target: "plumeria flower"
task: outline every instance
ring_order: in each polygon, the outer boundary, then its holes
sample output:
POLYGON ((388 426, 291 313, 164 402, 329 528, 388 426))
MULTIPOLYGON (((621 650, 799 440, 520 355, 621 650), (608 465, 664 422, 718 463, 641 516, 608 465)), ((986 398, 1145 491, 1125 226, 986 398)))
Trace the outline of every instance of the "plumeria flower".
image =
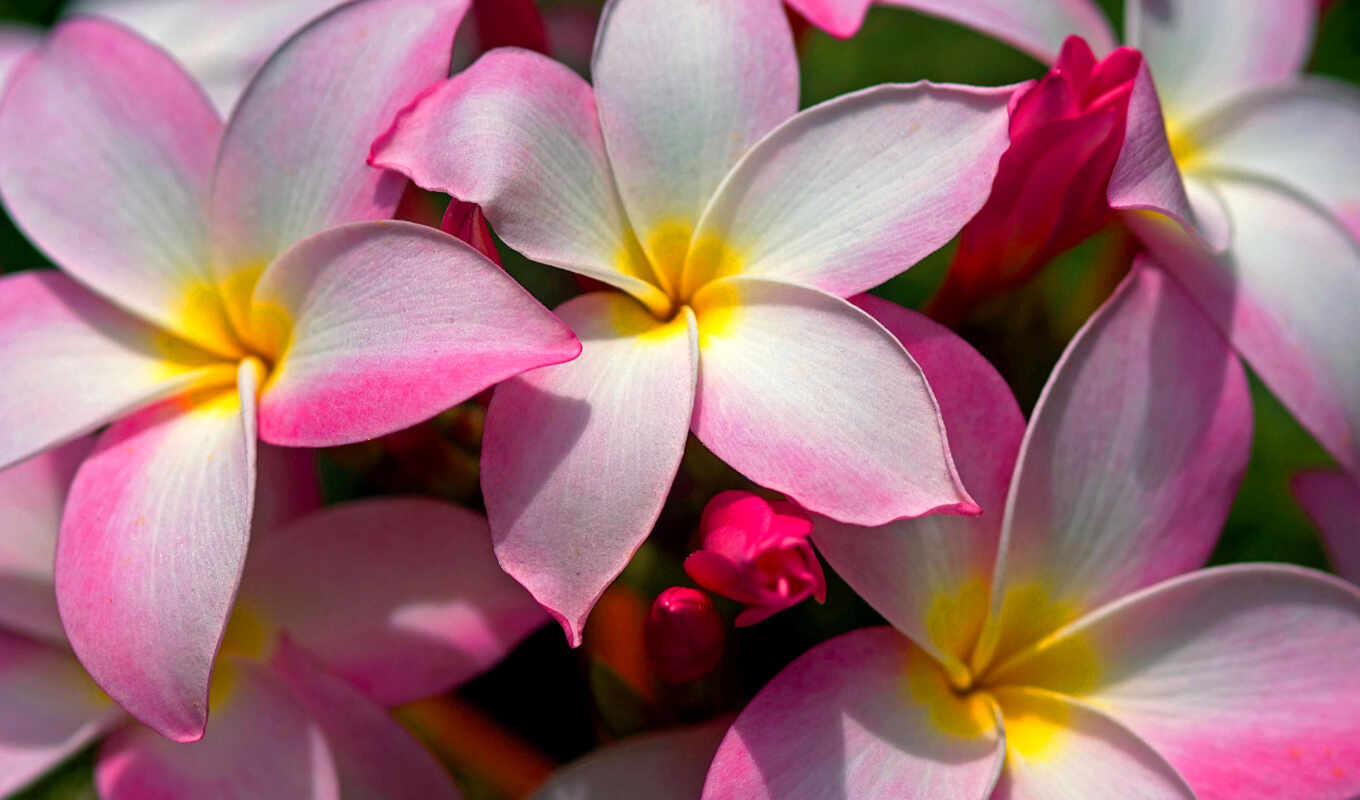
POLYGON ((528 800, 597 800, 601 798, 649 798, 653 800, 692 800, 700 795, 709 764, 730 722, 729 717, 702 724, 642 734, 603 747, 557 771, 528 800))
POLYGON ((1294 495, 1321 532, 1323 543, 1332 566, 1339 575, 1360 585, 1360 482, 1346 473, 1334 470, 1309 470, 1295 476, 1291 487, 1294 495))
MULTIPOLYGON (((200 742, 176 744, 129 718, 86 676, 63 637, 53 593, 52 558, 64 494, 93 440, 86 437, 0 472, 0 516, 9 535, 0 544, 0 706, 7 712, 0 728, 0 795, 16 790, 99 738, 94 782, 105 800, 175 798, 449 798, 457 795, 446 771, 383 709, 444 691, 493 665, 548 617, 517 584, 496 567, 484 518, 464 509, 431 500, 392 498, 362 501, 301 515, 317 496, 287 482, 272 484, 270 513, 256 519, 262 535, 252 553, 238 601, 214 664, 211 685, 212 723, 200 742)), ((279 471, 284 479, 305 471, 279 471)))
MULTIPOLYGON (((1312 42, 1319 4, 1292 0, 1128 0, 1124 29, 1145 60, 1132 90, 1123 148, 1111 176, 1107 200, 1194 296, 1263 381, 1347 471, 1360 475, 1360 358, 1355 358, 1356 308, 1360 306, 1360 168, 1353 146, 1360 137, 1360 93, 1339 82, 1300 74, 1312 42)), ((1051 64, 1067 34, 1081 35, 1099 56, 1115 47, 1110 27, 1090 0, 963 0, 893 0, 892 4, 938 14, 996 36, 1051 64)), ((869 0, 795 0, 794 4, 816 22, 847 35, 857 27, 869 0)))
POLYGON ((1248 462, 1252 411, 1244 372, 1226 342, 1179 285, 1144 258, 1072 341, 1042 394, 1027 428, 1004 380, 970 348, 931 321, 877 301, 868 306, 906 345, 931 378, 953 437, 961 470, 987 511, 977 518, 937 517, 868 529, 817 519, 813 537, 823 557, 892 625, 851 632, 821 644, 787 666, 740 714, 715 757, 703 798, 779 798, 1088 800, 1103 797, 1220 800, 1340 800, 1360 793, 1360 672, 1360 589, 1326 574, 1284 565, 1249 564, 1203 569, 1248 462))
POLYGON ((738 627, 755 624, 810 597, 825 603, 826 584, 821 566, 808 540, 813 524, 797 506, 786 501, 771 502, 750 492, 728 491, 715 496, 705 507, 701 521, 702 548, 687 557, 683 567, 691 579, 710 591, 748 605, 734 620, 738 627))
POLYGON ((0 191, 18 225, 63 269, 0 278, 0 361, 8 386, 0 396, 0 465, 11 464, 111 422, 72 486, 56 556, 57 597, 71 646, 99 685, 146 724, 179 741, 201 736, 207 713, 208 677, 245 561, 255 484, 257 441, 311 447, 353 442, 411 426, 519 371, 571 358, 579 348, 571 333, 482 255, 442 231, 380 219, 391 215, 406 181, 364 165, 368 144, 404 103, 444 74, 464 1, 367 0, 333 12, 290 39, 261 71, 225 129, 193 82, 162 52, 111 23, 84 19, 64 22, 12 76, 0 115, 0 191))
POLYGON ((482 482, 500 563, 559 618, 573 644, 593 603, 646 537, 664 502, 690 432, 741 473, 819 513, 867 525, 940 511, 966 513, 977 511, 955 472, 933 397, 916 364, 881 326, 842 298, 874 287, 948 241, 982 204, 1006 143, 1006 103, 1011 91, 916 84, 877 87, 795 114, 799 79, 788 20, 777 0, 615 0, 603 12, 592 65, 593 87, 561 65, 527 51, 497 50, 425 96, 374 144, 373 163, 404 173, 421 186, 479 204, 501 239, 529 257, 600 281, 620 291, 591 291, 556 310, 583 341, 583 355, 569 367, 539 370, 498 387, 487 417, 482 482))

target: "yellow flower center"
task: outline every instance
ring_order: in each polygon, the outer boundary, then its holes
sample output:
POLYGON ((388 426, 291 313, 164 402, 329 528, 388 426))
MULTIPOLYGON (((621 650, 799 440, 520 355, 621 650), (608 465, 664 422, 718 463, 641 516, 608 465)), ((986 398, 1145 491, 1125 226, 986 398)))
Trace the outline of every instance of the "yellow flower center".
POLYGON ((692 308, 699 323, 701 346, 730 332, 740 305, 739 289, 720 280, 738 274, 743 269, 743 260, 729 242, 711 234, 695 239, 692 223, 682 220, 671 220, 657 225, 645 238, 646 248, 634 238, 615 260, 621 273, 649 284, 637 298, 657 321, 669 323, 682 318, 681 308, 692 308))

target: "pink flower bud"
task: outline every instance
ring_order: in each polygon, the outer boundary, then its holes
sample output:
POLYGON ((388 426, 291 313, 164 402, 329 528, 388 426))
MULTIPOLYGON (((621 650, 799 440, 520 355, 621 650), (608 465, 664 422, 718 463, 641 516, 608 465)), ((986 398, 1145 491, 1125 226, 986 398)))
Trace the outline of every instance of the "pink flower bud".
POLYGON ((747 605, 735 620, 737 626, 754 624, 811 596, 824 603, 826 585, 821 566, 808 540, 812 523, 794 504, 784 501, 770 502, 749 492, 729 491, 715 496, 706 507, 701 521, 702 547, 686 559, 684 567, 691 579, 708 590, 747 605))
POLYGON ((659 678, 667 683, 678 684, 696 680, 711 671, 722 655, 725 636, 724 624, 709 596, 698 590, 685 587, 671 587, 660 594, 653 603, 648 616, 645 635, 646 650, 659 678))
POLYGON ((1129 100, 1143 58, 1138 51, 1123 46, 1098 63, 1086 41, 1074 36, 1067 38, 1057 62, 1047 75, 1012 101, 1009 149, 1002 156, 989 200, 961 232, 957 251, 944 284, 929 308, 932 315, 946 323, 959 322, 975 304, 1023 284, 1050 260, 1098 231, 1112 216, 1106 197, 1109 179, 1123 144, 1129 100))

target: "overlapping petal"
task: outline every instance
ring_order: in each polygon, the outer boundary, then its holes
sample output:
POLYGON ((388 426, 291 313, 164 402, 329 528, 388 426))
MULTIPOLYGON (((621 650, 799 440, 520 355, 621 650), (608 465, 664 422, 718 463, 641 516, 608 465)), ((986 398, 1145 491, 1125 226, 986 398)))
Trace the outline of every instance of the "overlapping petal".
POLYGON ((631 220, 654 263, 666 263, 679 254, 715 189, 738 159, 765 134, 796 112, 798 97, 798 69, 791 31, 780 0, 612 0, 602 14, 591 69, 601 126, 620 193, 631 220))
POLYGON ((267 264, 295 242, 338 224, 391 217, 396 208, 406 181, 365 163, 371 144, 397 113, 422 91, 447 75, 454 35, 469 0, 375 0, 344 5, 312 23, 290 39, 262 67, 239 102, 223 138, 212 187, 213 270, 227 289, 227 302, 234 319, 241 320, 249 302, 249 285, 267 264))
POLYGON ((1002 657, 1107 601, 1201 565, 1212 549, 1246 468, 1251 442, 1251 404, 1243 369, 1220 334, 1169 276, 1145 258, 1072 341, 1038 402, 1015 470, 992 597, 993 615, 974 661, 977 667, 995 652, 1002 657))
POLYGON ((1341 472, 1318 470, 1310 470, 1295 477, 1292 487, 1295 496, 1318 527, 1333 568, 1341 576, 1355 583, 1360 583, 1360 483, 1353 477, 1341 472))
POLYGON ((229 354, 237 351, 221 309, 208 287, 205 216, 210 177, 222 127, 215 111, 188 75, 165 53, 117 25, 92 19, 78 19, 59 24, 34 56, 13 73, 0 112, 0 184, 7 209, 27 235, 65 270, 112 301, 209 349, 229 354))
POLYGON ((934 511, 977 512, 955 470, 936 402, 919 367, 888 331, 848 302, 814 289, 757 278, 735 277, 707 285, 695 299, 701 361, 692 430, 715 454, 760 485, 782 492, 810 510, 849 523, 874 525, 934 511))
POLYGON ((1098 6, 1088 0, 958 0, 885 0, 888 4, 901 6, 936 15, 973 28, 1009 43, 1018 49, 1046 63, 1055 62, 1066 36, 1077 35, 1086 40, 1099 58, 1114 50, 1117 44, 1112 30, 1098 6))
POLYGON ((633 233, 616 190, 597 115, 594 91, 584 80, 563 65, 536 53, 504 48, 485 55, 471 67, 436 88, 398 118, 390 131, 374 144, 372 163, 403 173, 419 185, 481 206, 503 240, 530 258, 592 277, 628 292, 654 309, 663 310, 669 305, 633 233))
POLYGON ((8 466, 33 454, 93 430, 115 418, 187 387, 204 384, 231 384, 235 379, 231 368, 212 355, 159 330, 112 305, 55 270, 17 274, 0 278, 0 370, 5 375, 6 389, 0 393, 0 418, 8 422, 0 428, 0 466, 8 466))
POLYGON ((877 87, 840 97, 803 112, 772 133, 743 158, 718 191, 698 225, 686 267, 682 295, 688 296, 714 273, 727 270, 797 282, 844 297, 864 291, 901 272, 952 239, 985 202, 1008 142, 1008 103, 1013 89, 980 89, 920 83, 877 87))
POLYGON ((531 796, 529 800, 583 800, 587 798, 622 798, 645 797, 655 800, 694 800, 702 791, 706 774, 718 746, 728 729, 729 718, 723 718, 709 723, 645 734, 603 747, 559 770, 531 796))
POLYGON ((978 517, 934 515, 871 529, 841 524, 823 517, 816 520, 814 539, 819 551, 849 585, 896 627, 957 673, 964 665, 986 615, 988 591, 1012 471, 1026 423, 1008 386, 994 368, 961 338, 922 315, 867 294, 854 301, 893 334, 919 364, 936 396, 961 477, 983 510, 978 517))
POLYGON ((412 223, 382 220, 337 227, 302 241, 269 267, 256 288, 252 308, 252 327, 278 358, 260 401, 260 434, 267 442, 295 446, 325 446, 367 439, 414 424, 464 400, 503 379, 532 368, 568 360, 580 351, 573 334, 494 264, 470 246, 441 231, 412 223))
POLYGON ((1189 119, 1240 92, 1289 79, 1301 70, 1311 46, 1319 4, 1294 0, 1261 0, 1248 6, 1236 0, 1129 0, 1125 7, 1125 40, 1142 51, 1150 66, 1166 109, 1173 117, 1189 119))
POLYGON ((1110 206, 1117 210, 1146 210, 1166 214, 1188 226, 1194 226, 1194 218, 1171 147, 1156 87, 1145 59, 1135 80, 1129 102, 1124 143, 1109 180, 1107 195, 1110 206))
POLYGON ((254 543, 238 601, 266 624, 281 630, 324 663, 328 672, 344 678, 382 705, 395 705, 438 694, 476 675, 497 662, 525 636, 548 619, 529 594, 496 566, 485 519, 472 512, 446 503, 414 498, 385 498, 351 503, 315 513, 254 543))
POLYGON ((489 408, 483 445, 482 483, 498 561, 562 622, 571 643, 578 644, 585 617, 601 593, 627 563, 656 520, 680 462, 693 408, 697 357, 693 316, 687 309, 669 323, 658 322, 638 303, 619 293, 591 293, 564 303, 556 313, 577 333, 584 350, 573 362, 532 371, 498 386, 489 408))
POLYGON ((65 628, 77 655, 98 683, 134 716, 176 742, 199 739, 206 723, 209 679, 215 654, 226 625, 245 560, 255 484, 255 396, 258 365, 248 360, 242 366, 239 392, 226 389, 180 396, 119 421, 101 436, 96 449, 76 475, 62 524, 55 564, 57 598, 65 628))
POLYGON ((921 800, 932 798, 987 798, 1002 766, 1003 750, 992 706, 982 698, 959 699, 934 661, 889 627, 853 631, 819 645, 793 662, 771 681, 742 712, 719 747, 705 785, 703 800, 921 800))
POLYGON ((1044 687, 1083 698, 1130 728, 1174 765, 1202 800, 1263 800, 1284 795, 1299 797, 1353 797, 1360 791, 1360 675, 1353 667, 1360 655, 1360 589, 1331 576, 1284 565, 1236 565, 1195 572, 1160 584, 1098 610, 997 671, 995 680, 1044 687))

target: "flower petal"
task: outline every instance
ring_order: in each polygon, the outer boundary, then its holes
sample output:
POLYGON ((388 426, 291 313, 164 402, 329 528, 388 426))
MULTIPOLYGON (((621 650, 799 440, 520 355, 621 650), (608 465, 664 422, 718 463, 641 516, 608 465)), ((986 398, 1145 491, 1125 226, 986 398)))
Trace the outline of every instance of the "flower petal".
POLYGON ((1147 210, 1163 213, 1190 226, 1194 219, 1176 161, 1173 156, 1158 96, 1145 59, 1139 70, 1130 96, 1124 143, 1110 178, 1107 193, 1108 202, 1115 210, 1147 210))
POLYGON ((872 0, 786 0, 787 5, 811 24, 839 38, 850 38, 860 29, 872 0))
POLYGON ((1217 175, 1209 182, 1232 220, 1234 242, 1229 253, 1210 255, 1171 221, 1151 215, 1131 215, 1128 220, 1164 266, 1187 287, 1199 306, 1226 332, 1235 349, 1307 430, 1348 470, 1360 475, 1360 359, 1355 358, 1355 309, 1360 307, 1360 246, 1337 219, 1309 199, 1277 183, 1238 176, 1217 175))
POLYGON ((252 311, 252 327, 277 343, 277 363, 260 400, 260 435, 273 444, 317 447, 360 441, 410 426, 525 370, 569 360, 580 351, 573 334, 498 267, 468 245, 439 230, 408 222, 378 221, 337 227, 302 241, 270 266, 256 288, 252 311))
POLYGON ((4 520, 5 534, 0 540, 0 628, 30 636, 51 644, 65 647, 66 639, 57 610, 53 579, 53 560, 63 507, 74 475, 94 444, 93 437, 83 437, 56 449, 48 451, 0 472, 0 519, 4 520))
POLYGON ((714 264, 706 242, 716 242, 737 264, 725 269, 806 284, 843 297, 862 292, 896 275, 951 240, 985 202, 1007 143, 1009 89, 976 89, 919 83, 876 87, 832 100, 795 116, 746 155, 718 191, 698 226, 686 269, 684 295, 692 294, 721 264, 714 264))
POLYGON ((1113 32, 1099 6, 1089 0, 883 0, 886 4, 900 6, 939 16, 970 27, 1006 42, 1045 63, 1050 64, 1056 61, 1064 41, 1069 35, 1078 35, 1085 39, 1099 59, 1113 50, 1118 45, 1113 32))
POLYGON ((14 67, 27 55, 38 46, 42 39, 42 30, 26 26, 7 23, 0 30, 0 86, 4 85, 14 67))
POLYGON ((702 800, 923 800, 946 797, 971 800, 987 798, 1002 766, 1002 749, 991 705, 976 695, 965 701, 956 696, 935 662, 893 629, 884 627, 856 630, 820 644, 793 662, 767 684, 739 716, 716 752, 702 800))
POLYGON ((0 795, 9 796, 83 747, 122 718, 122 713, 92 682, 69 652, 0 630, 0 708, 5 709, 0 721, 0 795))
POLYGON ((572 645, 578 644, 585 618, 604 589, 620 572, 654 525, 680 462, 692 412, 697 358, 692 316, 687 310, 670 323, 659 323, 632 299, 617 293, 591 293, 566 302, 556 312, 580 337, 584 351, 575 361, 526 373, 497 387, 488 412, 482 453, 482 485, 498 560, 562 624, 572 645))
POLYGON ((1108 795, 1117 786, 1119 798, 1129 800, 1197 800, 1179 773, 1145 742, 1099 712, 1058 694, 1022 688, 1003 688, 993 693, 1002 709, 1007 748, 1006 765, 991 800, 1084 800, 1108 795))
POLYGON ((1360 162, 1353 157, 1354 145, 1360 137, 1360 94, 1354 86, 1318 77, 1308 77, 1282 86, 1270 87, 1244 95, 1187 132, 1195 154, 1186 169, 1190 172, 1238 171, 1266 177, 1296 189, 1324 205, 1347 222, 1352 231, 1360 237, 1360 162))
POLYGON ((1046 687, 1085 699, 1133 730, 1178 769, 1201 800, 1262 800, 1284 796, 1303 798, 1354 797, 1360 790, 1360 673, 1353 668, 1360 658, 1360 589, 1325 574, 1283 565, 1235 565, 1196 572, 1157 585, 1094 612, 997 672, 995 680, 1046 687))
POLYGON ((1295 498, 1305 509, 1320 531, 1333 569, 1343 577, 1355 583, 1360 583, 1360 484, 1353 477, 1341 472, 1321 470, 1310 470, 1296 476, 1291 485, 1295 498))
POLYGON ((249 287, 261 269, 295 242, 337 224, 392 217, 405 186, 405 179, 365 164, 371 143, 420 92, 448 74, 453 37, 469 0, 371 0, 341 6, 292 35, 255 76, 230 119, 215 170, 212 199, 214 271, 227 288, 229 309, 238 322, 249 308, 249 287))
POLYGON ((233 383, 235 370, 215 357, 160 331, 112 305, 59 272, 43 270, 0 277, 0 371, 5 375, 6 389, 0 393, 0 418, 11 422, 0 427, 0 466, 9 466, 43 450, 89 432, 126 413, 191 386, 233 383))
POLYGON ((871 529, 845 525, 826 518, 817 518, 814 539, 819 551, 850 586, 902 632, 954 671, 963 667, 987 613, 987 590, 1000 536, 1002 514, 1015 460, 1026 423, 1008 386, 994 368, 964 340, 920 314, 866 294, 853 301, 893 333, 921 367, 937 399, 960 474, 984 511, 977 517, 934 515, 871 529))
POLYGON ((764 135, 797 111, 798 67, 788 21, 780 0, 612 0, 602 14, 591 68, 599 116, 620 193, 632 223, 654 263, 664 263, 690 233, 720 182, 741 156, 764 135))
POLYGON ((450 775, 430 753, 382 707, 343 680, 321 670, 319 664, 306 653, 285 640, 272 661, 273 666, 286 680, 299 700, 324 731, 327 745, 333 756, 344 800, 424 800, 455 799, 461 797, 450 775))
POLYGON ((113 424, 101 437, 95 451, 81 467, 72 486, 58 541, 55 569, 58 605, 73 649, 101 687, 138 719, 175 741, 193 741, 201 736, 206 721, 209 677, 241 575, 248 540, 255 481, 254 369, 251 361, 242 366, 239 394, 225 390, 180 396, 113 424))
POLYGON ((315 721, 282 677, 268 667, 251 661, 232 659, 233 687, 229 699, 213 709, 213 722, 200 741, 189 744, 170 741, 143 726, 128 726, 101 745, 95 769, 95 783, 101 797, 110 800, 146 800, 150 798, 212 798, 216 800, 340 800, 337 771, 319 723, 315 721))
POLYGON ((1171 117, 1187 119, 1210 109, 1239 92, 1292 78, 1301 70, 1311 48, 1319 3, 1292 0, 1260 0, 1248 8, 1237 0, 1128 0, 1125 9, 1125 29, 1127 42, 1142 51, 1150 65, 1162 99, 1171 117))
POLYGON ((708 769, 719 743, 727 732, 730 718, 723 718, 700 725, 665 730, 632 737, 603 747, 555 772, 548 781, 530 796, 529 800, 582 800, 586 798, 649 798, 653 800, 692 800, 700 795, 708 769))
POLYGON ((492 666, 548 618, 539 605, 495 563, 486 521, 479 515, 451 504, 417 498, 385 498, 350 503, 317 512, 254 543, 239 600, 323 661, 328 671, 348 680, 382 705, 393 706, 441 693, 492 666))
POLYGON ((850 303, 817 290, 758 278, 736 277, 710 284, 694 299, 699 328, 700 368, 693 431, 714 453, 756 483, 781 492, 813 512, 853 524, 880 525, 896 519, 938 511, 977 512, 955 471, 936 401, 919 367, 888 331, 850 303))
POLYGON ((500 237, 529 258, 592 277, 626 291, 660 312, 668 303, 630 227, 613 181, 590 85, 565 66, 537 53, 503 48, 487 54, 469 68, 434 89, 398 117, 391 130, 375 143, 371 158, 374 164, 405 174, 423 188, 440 191, 481 206, 500 237))
POLYGON ((205 347, 229 354, 236 350, 220 308, 205 290, 209 281, 205 226, 209 179, 221 132, 221 121, 190 77, 165 53, 117 25, 92 19, 77 19, 60 24, 39 49, 12 74, 0 111, 0 184, 6 208, 26 234, 57 264, 112 301, 205 347))
POLYGON ((992 599, 993 611, 973 665, 979 669, 993 651, 1001 658, 1103 603, 1137 589, 1201 566, 1212 550, 1247 465, 1252 435, 1252 409, 1244 371, 1221 335, 1170 277, 1144 258, 1068 346, 1038 402, 1019 457, 1008 504, 992 599))

